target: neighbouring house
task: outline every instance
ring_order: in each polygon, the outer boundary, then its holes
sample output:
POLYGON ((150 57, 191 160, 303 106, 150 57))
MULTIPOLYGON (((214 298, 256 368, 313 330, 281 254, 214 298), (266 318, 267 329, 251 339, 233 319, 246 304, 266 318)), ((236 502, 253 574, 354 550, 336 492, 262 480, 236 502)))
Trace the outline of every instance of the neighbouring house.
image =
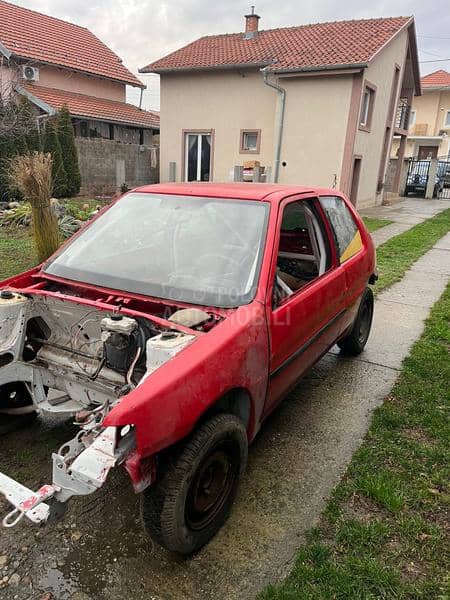
MULTIPOLYGON (((408 158, 413 157, 419 159, 437 158, 450 159, 450 73, 444 70, 440 70, 425 76, 421 78, 422 96, 414 98, 409 120, 408 136, 403 142, 405 146, 404 157, 408 158)), ((395 159, 401 154, 400 139, 394 138, 391 155, 395 159)))
POLYGON ((0 100, 5 100, 15 93, 27 97, 36 108, 38 123, 55 114, 66 103, 72 116, 82 178, 82 192, 110 192, 124 184, 131 186, 158 181, 158 159, 159 113, 142 109, 126 102, 126 85, 142 89, 146 86, 123 65, 119 57, 86 28, 27 9, 0 0, 0 100))
POLYGON ((158 73, 161 79, 161 138, 160 175, 162 181, 204 180, 225 181, 233 178, 238 166, 250 161, 265 171, 265 180, 283 183, 334 186, 349 194, 354 204, 362 207, 380 203, 393 133, 407 134, 403 123, 396 120, 399 103, 407 109, 414 95, 420 94, 420 85, 414 19, 410 17, 386 18, 313 24, 262 31, 258 26, 260 17, 253 12, 245 17, 245 32, 205 36, 139 70, 143 73, 158 73))

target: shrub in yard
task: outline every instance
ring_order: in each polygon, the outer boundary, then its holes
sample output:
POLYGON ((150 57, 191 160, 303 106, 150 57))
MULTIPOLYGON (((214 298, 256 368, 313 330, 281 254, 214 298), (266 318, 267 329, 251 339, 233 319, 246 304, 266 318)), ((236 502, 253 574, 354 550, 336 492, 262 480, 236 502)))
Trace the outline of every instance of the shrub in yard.
POLYGON ((73 128, 69 111, 67 106, 63 105, 58 115, 57 130, 59 140, 62 152, 64 166, 67 176, 67 196, 75 196, 80 192, 81 182, 81 177, 79 169, 77 148, 76 148, 73 128))
POLYGON ((0 226, 23 227, 30 225, 31 221, 32 214, 32 210, 31 205, 27 202, 21 202, 17 207, 3 212, 0 217, 0 226))
POLYGON ((52 156, 48 153, 33 152, 34 153, 12 159, 10 166, 10 175, 11 181, 20 191, 26 200, 32 205, 32 222, 35 244, 38 257, 41 262, 45 260, 59 247, 60 239, 57 220, 51 207, 50 200, 52 193, 53 182, 52 175, 52 156))
POLYGON ((74 233, 80 229, 82 223, 80 220, 76 219, 70 214, 66 214, 59 219, 58 223, 61 236, 65 239, 71 237, 74 233))
POLYGON ((57 198, 59 198, 67 196, 67 175, 64 166, 61 147, 57 133, 56 127, 52 121, 47 121, 45 125, 43 148, 44 153, 50 153, 52 160, 53 195, 57 198))
POLYGON ((10 159, 15 156, 39 149, 39 137, 36 119, 36 114, 30 102, 27 99, 23 98, 15 101, 11 101, 0 106, 0 201, 15 199, 19 199, 20 195, 16 188, 12 187, 8 174, 8 167, 10 159))

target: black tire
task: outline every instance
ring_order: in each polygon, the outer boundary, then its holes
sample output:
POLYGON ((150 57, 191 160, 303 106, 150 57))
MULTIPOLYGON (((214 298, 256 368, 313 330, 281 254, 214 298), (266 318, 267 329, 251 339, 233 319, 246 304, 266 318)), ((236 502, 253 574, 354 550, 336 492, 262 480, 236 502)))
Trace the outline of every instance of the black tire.
POLYGON ((235 415, 219 414, 202 424, 193 434, 178 454, 166 468, 160 480, 145 490, 141 496, 141 516, 144 528, 150 537, 168 550, 182 554, 190 554, 198 550, 212 538, 226 521, 237 492, 239 481, 246 467, 248 448, 246 430, 242 422, 235 415))
POLYGON ((13 431, 15 431, 28 425, 35 421, 38 413, 34 410, 30 410, 33 404, 31 396, 26 386, 23 382, 7 383, 0 388, 0 435, 4 435, 13 431), (28 412, 20 414, 24 409, 28 412))
POLYGON ((355 356, 362 352, 367 342, 370 332, 373 318, 374 302, 373 293, 370 288, 366 288, 360 303, 359 309, 352 328, 349 334, 340 340, 338 341, 338 345, 344 353, 355 356))

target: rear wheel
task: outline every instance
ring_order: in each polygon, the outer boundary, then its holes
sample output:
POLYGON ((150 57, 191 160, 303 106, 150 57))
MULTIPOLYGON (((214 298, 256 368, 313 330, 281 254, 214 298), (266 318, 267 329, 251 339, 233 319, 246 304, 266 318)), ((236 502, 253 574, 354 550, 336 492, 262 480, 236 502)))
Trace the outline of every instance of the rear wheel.
POLYGON ((374 302, 372 289, 366 288, 361 301, 356 318, 351 331, 347 336, 338 341, 338 345, 341 349, 344 352, 351 355, 357 355, 362 352, 367 342, 370 333, 373 317, 374 302))
POLYGON ((220 414, 201 425, 185 445, 181 452, 170 464, 160 480, 146 490, 141 497, 141 512, 144 529, 157 542, 169 550, 184 554, 193 553, 209 541, 226 521, 237 492, 239 481, 245 469, 248 449, 246 431, 242 422, 234 415, 220 414))
POLYGON ((34 409, 31 396, 26 386, 23 382, 16 382, 6 384, 0 387, 0 436, 26 426, 31 423, 36 419, 37 414, 34 409))

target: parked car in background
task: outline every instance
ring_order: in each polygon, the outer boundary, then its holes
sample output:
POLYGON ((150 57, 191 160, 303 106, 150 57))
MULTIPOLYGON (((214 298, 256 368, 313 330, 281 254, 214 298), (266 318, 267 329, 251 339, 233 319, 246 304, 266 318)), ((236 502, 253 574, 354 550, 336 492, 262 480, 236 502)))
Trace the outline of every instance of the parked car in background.
POLYGON ((129 475, 135 491, 141 493, 143 525, 152 538, 170 550, 185 554, 193 552, 208 542, 226 520, 246 465, 248 444, 253 441, 263 422, 302 375, 336 343, 346 354, 360 354, 368 340, 373 314, 373 296, 370 286, 376 279, 375 249, 370 236, 350 202, 337 190, 262 184, 195 184, 150 185, 126 194, 88 224, 43 265, 0 283, 0 425, 4 433, 28 422, 38 413, 74 416, 80 431, 53 454, 53 482, 34 493, 4 474, 0 474, 0 491, 15 508, 2 520, 5 527, 14 526, 25 516, 37 524, 53 520, 62 514, 70 497, 92 493, 102 487, 112 467, 122 465, 129 475))
MULTIPOLYGON (((407 179, 405 190, 405 197, 410 193, 417 195, 425 195, 427 187, 429 175, 430 164, 430 160, 424 160, 420 161, 415 161, 411 163, 407 179)), ((433 197, 437 197, 443 190, 446 178, 447 167, 447 163, 438 162, 438 166, 435 178, 435 183, 433 191, 433 197)))

